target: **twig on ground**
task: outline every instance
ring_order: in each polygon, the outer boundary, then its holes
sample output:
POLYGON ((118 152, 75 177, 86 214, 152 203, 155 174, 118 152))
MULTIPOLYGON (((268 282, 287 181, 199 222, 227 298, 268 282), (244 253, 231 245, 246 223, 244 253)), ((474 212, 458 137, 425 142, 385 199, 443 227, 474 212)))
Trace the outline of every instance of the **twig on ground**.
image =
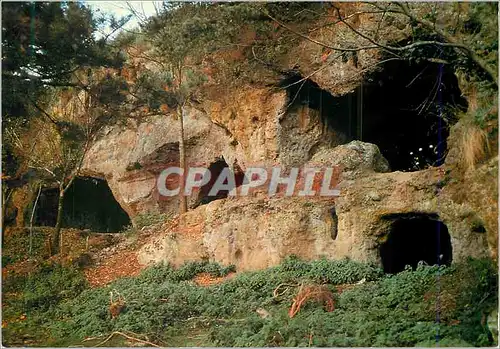
POLYGON ((296 287, 300 285, 296 284, 293 284, 281 283, 274 289, 273 294, 273 298, 277 298, 277 297, 281 296, 289 290, 289 287, 296 287), (283 287, 286 286, 288 287, 286 289, 280 293, 279 294, 279 289, 283 287))
POLYGON ((117 331, 116 331, 114 332, 113 332, 102 342, 96 345, 96 347, 100 346, 104 344, 110 340, 110 339, 116 335, 119 335, 124 337, 130 340, 136 341, 142 343, 155 347, 160 347, 160 346, 151 342, 143 340, 133 337, 121 332, 117 331))

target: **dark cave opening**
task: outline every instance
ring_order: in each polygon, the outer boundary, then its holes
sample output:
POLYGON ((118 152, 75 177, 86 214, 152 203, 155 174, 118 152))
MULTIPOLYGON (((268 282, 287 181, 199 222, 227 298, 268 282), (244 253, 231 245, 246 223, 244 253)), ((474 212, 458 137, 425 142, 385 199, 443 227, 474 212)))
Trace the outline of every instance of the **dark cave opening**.
POLYGON ((363 107, 361 140, 378 145, 382 153, 389 162, 393 170, 412 171, 442 164, 446 154, 449 129, 457 120, 457 112, 466 110, 467 102, 461 95, 457 79, 451 67, 430 62, 417 64, 410 64, 405 61, 392 61, 385 64, 382 70, 371 75, 362 86, 362 97, 363 107))
POLYGON ((397 60, 383 63, 380 70, 367 76, 362 84, 353 92, 336 98, 309 79, 302 81, 301 75, 292 75, 281 82, 280 86, 287 89, 288 101, 291 105, 301 104, 320 111, 322 121, 330 128, 346 136, 346 141, 357 140, 376 144, 389 163, 392 171, 414 171, 441 165, 445 158, 450 127, 457 121, 457 112, 467 110, 467 102, 461 95, 457 79, 452 68, 448 66, 430 62, 414 63, 402 60, 397 60))
POLYGON ((299 74, 292 74, 280 82, 279 86, 287 90, 287 98, 289 107, 304 105, 320 112, 321 119, 324 125, 330 129, 340 133, 346 141, 355 139, 352 129, 355 128, 354 121, 357 109, 356 97, 353 93, 340 97, 335 97, 327 91, 320 88, 318 84, 309 79, 305 79, 299 74))
POLYGON ((411 213, 409 214, 396 215, 390 217, 391 223, 386 236, 386 241, 382 243, 379 250, 384 272, 389 273, 397 273, 403 270, 406 265, 410 265, 413 269, 417 267, 418 263, 422 261, 429 265, 450 265, 452 261, 452 252, 451 239, 446 225, 438 219, 437 215, 429 214, 411 213))
MULTIPOLYGON (((227 198, 230 190, 220 190, 214 196, 210 193, 217 179, 223 170, 227 169, 229 176, 234 176, 235 180, 235 187, 239 187, 244 181, 244 173, 240 171, 234 171, 229 168, 229 166, 223 157, 221 156, 209 165, 208 170, 211 174, 209 182, 201 187, 198 193, 198 197, 193 207, 196 207, 200 205, 207 204, 215 200, 227 198)), ((227 178, 223 183, 228 184, 227 178)))
MULTIPOLYGON (((115 199, 106 181, 101 179, 90 177, 78 177, 69 188, 64 197, 63 210, 62 227, 67 228, 89 229, 93 231, 102 232, 116 232, 120 231, 125 227, 131 224, 130 218, 115 199)), ((55 226, 57 218, 57 206, 59 191, 57 188, 44 189, 40 196, 35 215, 35 225, 44 226, 55 226)))

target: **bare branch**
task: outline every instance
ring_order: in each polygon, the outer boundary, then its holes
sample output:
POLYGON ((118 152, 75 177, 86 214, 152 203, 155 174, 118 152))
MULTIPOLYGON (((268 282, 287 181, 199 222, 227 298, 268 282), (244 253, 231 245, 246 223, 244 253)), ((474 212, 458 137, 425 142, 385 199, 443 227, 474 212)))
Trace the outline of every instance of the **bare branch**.
POLYGON ((285 24, 279 21, 273 17, 267 12, 263 11, 264 14, 279 25, 297 35, 307 40, 323 47, 328 48, 335 51, 348 52, 356 52, 364 50, 374 49, 378 49, 380 45, 366 46, 355 48, 345 48, 333 46, 320 42, 304 34, 297 31, 285 24))
POLYGON ((33 106, 50 120, 53 124, 57 126, 58 125, 54 118, 49 114, 34 101, 31 98, 30 101, 33 105, 33 106))
POLYGON ((347 26, 355 33, 361 37, 365 39, 371 43, 379 47, 392 54, 394 54, 394 48, 387 46, 384 45, 374 40, 362 33, 356 29, 345 20, 343 18, 338 7, 334 7, 337 13, 339 20, 347 26))
POLYGON ((55 181, 59 184, 60 182, 57 178, 56 174, 52 171, 45 167, 29 166, 27 167, 31 168, 45 171, 47 172, 54 177, 55 181))
MULTIPOLYGON (((323 66, 318 69, 314 71, 308 75, 297 81, 286 86, 282 87, 282 89, 285 89, 290 87, 303 81, 308 79, 319 72, 331 65, 331 64, 333 61, 331 63, 323 65, 323 66)), ((333 58, 333 60, 343 55, 341 54, 340 54, 333 58)))
POLYGON ((488 76, 496 86, 498 86, 497 77, 496 71, 492 68, 482 59, 475 53, 473 49, 466 45, 458 42, 456 38, 453 37, 447 33, 443 30, 437 27, 431 22, 427 20, 416 17, 411 11, 408 4, 400 3, 396 3, 401 9, 403 13, 413 21, 420 24, 433 31, 446 41, 448 46, 459 48, 468 55, 470 59, 480 67, 488 76))
MULTIPOLYGON (((457 48, 469 51, 471 50, 466 45, 456 42, 425 41, 420 41, 404 46, 399 47, 380 44, 354 28, 345 21, 343 21, 350 29, 358 35, 374 44, 371 46, 362 46, 355 48, 347 48, 335 47, 316 40, 304 34, 297 31, 283 23, 282 23, 264 11, 267 16, 281 26, 295 34, 307 40, 323 47, 331 49, 335 51, 348 52, 355 52, 372 49, 383 49, 397 57, 402 58, 396 52, 402 52, 413 49, 420 46, 426 46, 431 45, 457 48)), ((388 9, 387 12, 399 12, 388 9)), ((422 58, 427 60, 432 61, 432 58, 422 58)))
MULTIPOLYGON (((343 18, 346 20, 358 15, 365 14, 372 14, 383 13, 387 12, 382 10, 379 10, 375 11, 358 11, 351 14, 343 18)), ((333 22, 326 23, 320 26, 309 30, 308 32, 311 33, 318 30, 326 27, 333 26, 341 22, 340 20, 337 20, 333 22)), ((324 16, 327 17, 334 17, 332 16, 324 16)))

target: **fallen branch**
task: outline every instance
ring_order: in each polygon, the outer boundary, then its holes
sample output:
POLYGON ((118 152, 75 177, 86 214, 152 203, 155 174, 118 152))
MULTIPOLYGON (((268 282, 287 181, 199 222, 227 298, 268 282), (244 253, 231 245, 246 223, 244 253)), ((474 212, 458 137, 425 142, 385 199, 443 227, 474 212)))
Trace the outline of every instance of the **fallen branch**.
POLYGON ((310 286, 301 287, 296 297, 294 298, 293 303, 289 311, 289 317, 292 318, 299 312, 301 308, 308 300, 312 300, 318 303, 323 304, 325 311, 330 312, 334 311, 335 305, 335 301, 332 293, 326 286, 322 285, 308 285, 310 286))
POLYGON ((82 342, 90 341, 98 339, 102 337, 103 336, 98 336, 94 337, 88 337, 83 339, 82 342))
POLYGON ((300 286, 297 284, 293 284, 281 283, 274 289, 273 294, 273 298, 276 298, 282 295, 288 291, 289 289, 288 287, 295 287, 300 286), (281 287, 285 287, 283 286, 287 286, 287 287, 283 292, 280 293, 278 292, 281 287))
POLYGON ((104 344, 110 340, 113 336, 118 335, 122 336, 130 340, 136 341, 141 343, 149 345, 155 347, 162 347, 158 345, 148 341, 142 340, 138 338, 133 337, 121 332, 117 331, 116 331, 112 333, 104 340, 104 341, 96 345, 96 347, 100 346, 104 344))

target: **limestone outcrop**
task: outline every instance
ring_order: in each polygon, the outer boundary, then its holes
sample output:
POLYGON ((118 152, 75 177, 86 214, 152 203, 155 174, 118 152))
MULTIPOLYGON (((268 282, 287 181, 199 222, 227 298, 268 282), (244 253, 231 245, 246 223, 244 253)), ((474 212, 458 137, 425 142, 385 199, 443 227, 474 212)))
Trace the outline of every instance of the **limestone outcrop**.
MULTIPOLYGON (((384 124, 384 105, 371 100, 374 110, 362 114, 363 71, 373 71, 382 58, 366 50, 340 58, 305 39, 281 63, 281 69, 296 77, 295 83, 306 80, 316 96, 294 93, 289 88, 277 89, 275 79, 267 84, 243 84, 229 88, 211 86, 196 107, 186 107, 184 124, 187 161, 189 165, 208 167, 218 161, 237 173, 253 166, 312 167, 340 167, 340 196, 334 198, 269 196, 257 191, 252 196, 223 198, 203 204, 197 191, 189 199, 191 210, 174 221, 157 228, 157 234, 137 254, 143 264, 165 261, 178 265, 188 260, 208 259, 227 264, 235 264, 239 270, 264 268, 278 263, 287 255, 294 254, 307 259, 345 257, 381 264, 380 247, 387 242, 399 220, 426 220, 446 229, 446 239, 454 261, 469 257, 497 256, 498 250, 498 157, 492 154, 471 171, 460 170, 460 141, 456 131, 462 124, 446 125, 450 140, 440 151, 450 155, 444 163, 436 156, 445 139, 426 138, 426 144, 415 143, 414 147, 397 148, 413 130, 398 129, 404 122, 403 109, 389 109, 392 118, 384 124), (381 153, 407 157, 398 168, 408 172, 396 171, 381 153), (364 142, 363 123, 377 134, 371 138, 380 140, 385 146, 364 142), (428 156, 434 156, 436 166, 421 166, 428 156), (342 128, 335 127, 341 117, 342 128), (293 63, 298 56, 302 65, 293 63), (327 93, 328 103, 322 99, 327 93)), ((170 114, 147 117, 107 128, 87 154, 83 170, 106 179, 115 197, 131 218, 148 211, 166 212, 175 215, 178 211, 178 198, 159 195, 156 183, 159 174, 165 167, 179 164, 179 125, 170 114)), ((381 29, 380 35, 390 35, 394 43, 407 37, 409 28, 395 22, 381 29)), ((342 31, 322 34, 321 41, 334 43, 348 35, 342 31)), ((400 73, 398 69, 385 81, 366 81, 371 93, 400 73)), ((397 85, 381 92, 397 93, 397 85)), ((416 248, 426 249, 426 241, 421 241, 416 248)), ((422 125, 413 122, 423 135, 422 125)), ((430 251, 437 243, 428 241, 430 251)), ((417 77, 411 76, 408 82, 415 83, 417 77)), ((451 85, 456 80, 453 75, 448 81, 451 85)))
MULTIPOLYGON (((437 189, 444 176, 438 167, 425 171, 406 173, 401 172, 375 173, 358 179, 341 181, 341 195, 335 199, 291 198, 287 197, 273 198, 262 196, 233 199, 215 200, 188 213, 183 224, 170 226, 139 251, 138 258, 144 264, 165 261, 178 265, 187 260, 205 258, 226 264, 235 264, 238 270, 247 270, 265 268, 279 263, 284 257, 293 254, 305 259, 316 259, 322 257, 339 259, 347 257, 352 259, 375 263, 380 263, 379 247, 383 244, 390 232, 391 221, 414 214, 436 216, 448 227, 454 261, 461 260, 467 257, 487 257, 491 254, 488 245, 488 233, 477 229, 477 222, 482 221, 494 224, 489 214, 495 209, 485 202, 483 211, 476 211, 473 204, 466 202, 456 202, 455 193, 437 189)), ((481 195, 471 187, 470 196, 481 195)))

